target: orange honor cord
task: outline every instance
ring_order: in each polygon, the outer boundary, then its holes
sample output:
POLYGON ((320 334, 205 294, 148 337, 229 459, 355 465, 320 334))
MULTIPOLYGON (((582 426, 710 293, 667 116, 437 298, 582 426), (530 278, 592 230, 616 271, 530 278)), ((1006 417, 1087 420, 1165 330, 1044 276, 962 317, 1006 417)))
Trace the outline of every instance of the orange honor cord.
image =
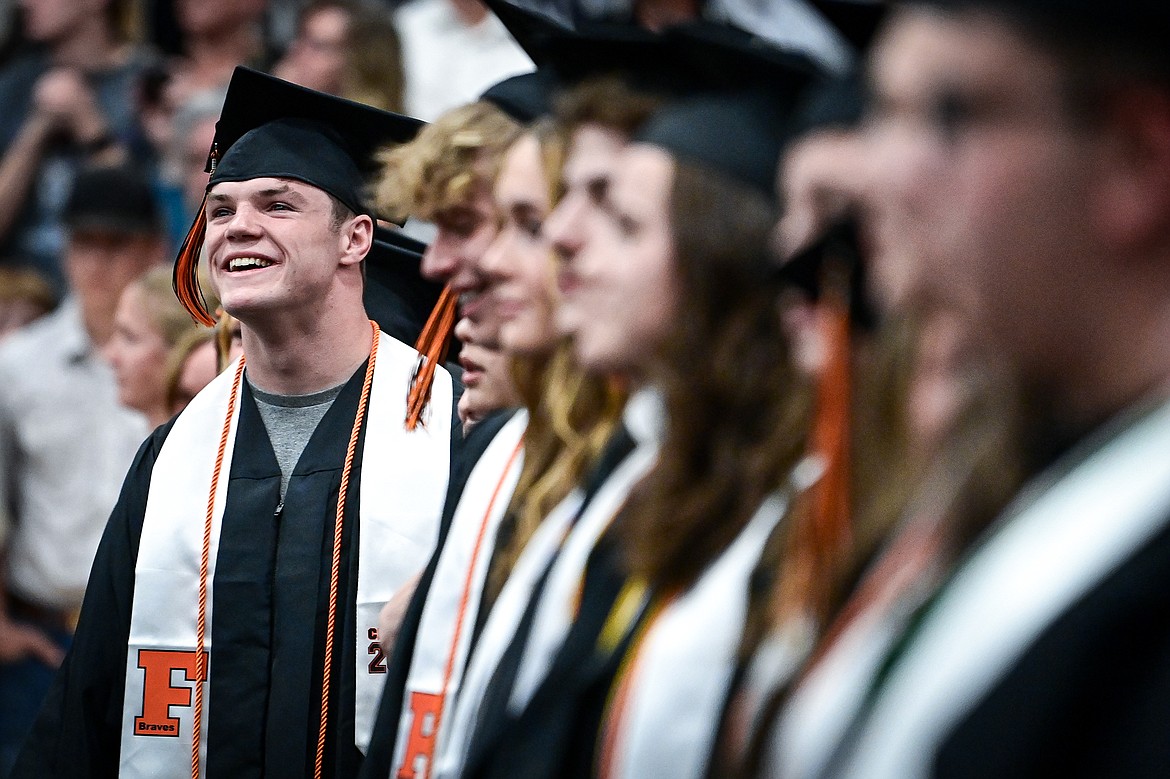
POLYGON ((335 518, 330 580, 330 587, 321 699, 321 711, 314 770, 314 779, 322 779, 331 681, 331 669, 335 636, 339 581, 340 559, 345 506, 351 472, 360 431, 364 420, 371 389, 380 335, 378 325, 371 320, 372 345, 364 380, 362 392, 350 437, 339 489, 335 518))
MULTIPOLYGON (((472 564, 468 569, 467 575, 460 599, 454 634, 450 648, 439 693, 440 699, 432 732, 438 732, 443 716, 448 686, 453 675, 457 649, 462 632, 464 614, 469 602, 475 563, 479 558, 481 548, 494 507, 516 459, 523 450, 523 439, 515 447, 493 492, 481 523, 471 557, 472 564)), ((433 761, 428 759, 423 779, 430 779, 433 761)))
POLYGON ((430 398, 430 392, 436 367, 445 359, 455 321, 458 297, 448 285, 442 292, 415 345, 419 358, 408 394, 406 425, 406 430, 415 430, 430 398))
POLYGON ((205 651, 207 597, 211 540, 216 496, 227 444, 244 368, 244 360, 242 357, 236 370, 219 444, 208 497, 201 551, 195 652, 196 660, 195 705, 193 715, 193 727, 191 765, 191 779, 200 779, 200 752, 204 690, 207 679, 207 657, 205 651))

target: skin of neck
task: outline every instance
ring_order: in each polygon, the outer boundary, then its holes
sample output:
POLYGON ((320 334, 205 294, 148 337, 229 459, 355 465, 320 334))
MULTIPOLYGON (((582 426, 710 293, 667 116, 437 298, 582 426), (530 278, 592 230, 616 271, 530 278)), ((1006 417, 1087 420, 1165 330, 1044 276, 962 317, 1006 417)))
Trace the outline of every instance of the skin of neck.
POLYGON ((348 280, 311 310, 299 310, 257 321, 246 315, 240 317, 243 346, 250 381, 264 391, 281 395, 301 395, 319 392, 344 383, 370 355, 372 344, 372 327, 361 300, 360 270, 352 268, 357 278, 348 280))

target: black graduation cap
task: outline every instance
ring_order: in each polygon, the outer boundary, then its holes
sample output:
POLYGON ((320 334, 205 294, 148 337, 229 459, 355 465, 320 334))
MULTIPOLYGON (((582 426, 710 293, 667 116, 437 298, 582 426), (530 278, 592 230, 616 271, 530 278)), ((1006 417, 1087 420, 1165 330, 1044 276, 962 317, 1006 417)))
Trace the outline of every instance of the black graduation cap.
POLYGON ((811 4, 840 32, 858 52, 866 52, 888 12, 890 5, 886 0, 810 0, 811 4))
POLYGON ((868 331, 876 325, 878 318, 870 297, 864 256, 860 247, 859 226, 853 215, 845 214, 833 222, 807 247, 777 267, 776 278, 783 286, 798 289, 814 301, 819 300, 826 283, 833 283, 830 274, 836 274, 836 282, 844 287, 848 297, 850 322, 857 328, 868 331))
POLYGON ((525 52, 538 68, 548 63, 550 50, 549 39, 574 29, 570 13, 548 2, 538 4, 528 0, 484 0, 485 4, 502 23, 516 42, 525 52))
POLYGON ((480 100, 490 102, 514 120, 523 124, 528 124, 551 113, 554 99, 560 88, 560 83, 552 72, 546 69, 538 69, 534 71, 510 77, 489 87, 481 96, 480 100))
POLYGON ((678 160, 722 175, 759 192, 771 200, 775 199, 776 170, 787 133, 788 111, 784 101, 761 89, 733 94, 708 94, 670 104, 653 116, 635 135, 634 141, 655 145, 665 150, 678 160))
POLYGON ((420 267, 426 244, 416 240, 396 229, 378 226, 375 230, 373 245, 365 260, 366 274, 364 301, 368 313, 379 325, 383 331, 404 343, 415 344, 444 287, 421 276, 420 267))
POLYGON ((789 137, 793 115, 802 95, 823 77, 819 68, 803 55, 779 50, 749 33, 721 25, 702 24, 675 28, 665 37, 680 52, 678 56, 696 67, 706 64, 712 75, 691 81, 692 95, 666 105, 637 132, 634 140, 659 146, 680 160, 711 170, 751 187, 774 200, 776 172, 782 149, 789 137))
POLYGON ((1165 42, 1167 31, 1170 27, 1170 5, 1163 0, 913 0, 917 3, 960 8, 991 8, 1021 12, 1024 19, 1048 21, 1064 29, 1074 28, 1084 32, 1095 31, 1102 35, 1121 37, 1137 40, 1165 42))
POLYGON ((365 192, 366 179, 377 171, 376 152, 383 146, 412 140, 424 122, 300 86, 239 65, 232 75, 206 169, 211 173, 208 189, 218 183, 264 177, 281 177, 303 181, 334 195, 356 213, 372 213, 365 192))

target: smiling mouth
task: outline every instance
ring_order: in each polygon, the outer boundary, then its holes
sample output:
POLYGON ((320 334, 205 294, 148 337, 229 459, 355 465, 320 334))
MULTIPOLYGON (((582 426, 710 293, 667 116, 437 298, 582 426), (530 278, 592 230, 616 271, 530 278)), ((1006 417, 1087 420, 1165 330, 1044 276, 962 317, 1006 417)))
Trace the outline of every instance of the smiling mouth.
POLYGON ((227 271, 234 272, 265 268, 275 263, 260 257, 240 257, 231 259, 228 264, 227 271))

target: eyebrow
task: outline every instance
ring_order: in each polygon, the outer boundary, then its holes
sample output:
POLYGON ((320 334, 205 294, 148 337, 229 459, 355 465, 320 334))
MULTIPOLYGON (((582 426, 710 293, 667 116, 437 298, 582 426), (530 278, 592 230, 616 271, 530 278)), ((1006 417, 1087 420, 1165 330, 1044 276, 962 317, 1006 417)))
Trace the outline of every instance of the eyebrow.
MULTIPOLYGON (((251 197, 268 198, 283 196, 289 196, 299 199, 303 201, 303 196, 299 193, 293 190, 290 185, 285 184, 280 186, 265 189, 252 193, 251 197)), ((238 199, 222 193, 216 193, 214 194, 209 194, 207 199, 209 203, 213 202, 217 203, 230 201, 238 199)))

